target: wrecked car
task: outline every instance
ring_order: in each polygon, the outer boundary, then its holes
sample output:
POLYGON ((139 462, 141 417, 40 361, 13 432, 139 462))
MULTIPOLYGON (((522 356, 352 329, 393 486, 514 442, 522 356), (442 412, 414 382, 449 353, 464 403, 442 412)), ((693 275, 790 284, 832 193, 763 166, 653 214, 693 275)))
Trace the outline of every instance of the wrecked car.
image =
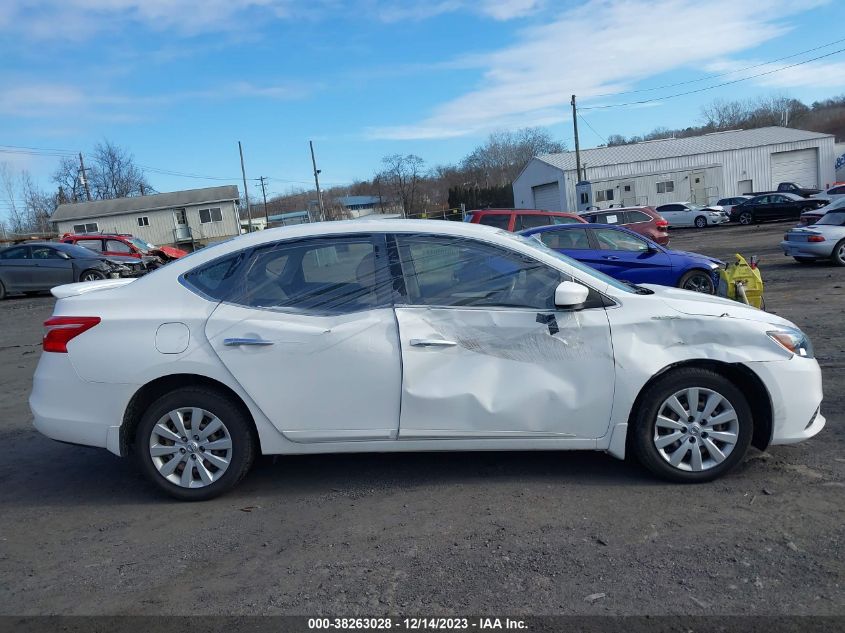
POLYGON ((104 448, 119 456, 134 456, 150 482, 179 500, 209 499, 230 489, 245 475, 257 455, 384 451, 601 450, 621 459, 631 454, 655 474, 675 482, 705 482, 729 472, 749 448, 800 442, 823 429, 821 374, 810 341, 792 322, 731 300, 675 288, 621 283, 532 239, 477 224, 420 220, 375 220, 304 224, 254 233, 203 249, 146 277, 57 286, 55 312, 48 321, 30 402, 36 428, 55 440, 104 448), (122 355, 102 355, 114 347, 122 355))

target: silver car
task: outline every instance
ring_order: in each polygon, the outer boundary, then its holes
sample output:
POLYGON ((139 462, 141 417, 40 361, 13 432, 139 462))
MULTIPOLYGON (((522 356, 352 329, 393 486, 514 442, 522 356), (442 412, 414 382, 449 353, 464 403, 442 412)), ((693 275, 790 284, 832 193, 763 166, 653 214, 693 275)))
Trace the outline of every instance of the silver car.
POLYGON ((810 227, 797 227, 790 230, 785 234, 785 238, 780 244, 786 256, 791 256, 800 263, 807 263, 822 259, 829 259, 839 266, 845 266, 845 209, 827 212, 821 219, 810 227))

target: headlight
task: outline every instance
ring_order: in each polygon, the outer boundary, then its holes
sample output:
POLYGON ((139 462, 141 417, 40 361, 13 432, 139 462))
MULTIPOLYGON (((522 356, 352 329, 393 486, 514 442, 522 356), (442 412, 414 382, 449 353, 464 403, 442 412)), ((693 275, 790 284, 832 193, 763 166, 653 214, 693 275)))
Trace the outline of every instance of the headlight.
POLYGON ((814 351, 812 345, 808 337, 804 333, 797 329, 791 328, 767 331, 768 336, 781 347, 791 353, 807 358, 814 358, 814 351))

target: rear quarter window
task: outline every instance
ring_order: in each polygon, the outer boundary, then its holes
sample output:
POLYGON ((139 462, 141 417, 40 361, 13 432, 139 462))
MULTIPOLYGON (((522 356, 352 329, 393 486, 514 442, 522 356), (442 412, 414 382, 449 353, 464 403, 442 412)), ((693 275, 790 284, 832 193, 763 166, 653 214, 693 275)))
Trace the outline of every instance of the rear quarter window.
POLYGON ((182 276, 183 282, 190 288, 209 298, 219 301, 223 300, 228 296, 230 283, 235 277, 244 256, 241 252, 211 262, 189 271, 182 276))
POLYGON ((508 230, 510 222, 511 214, 481 214, 478 223, 506 230, 508 230))

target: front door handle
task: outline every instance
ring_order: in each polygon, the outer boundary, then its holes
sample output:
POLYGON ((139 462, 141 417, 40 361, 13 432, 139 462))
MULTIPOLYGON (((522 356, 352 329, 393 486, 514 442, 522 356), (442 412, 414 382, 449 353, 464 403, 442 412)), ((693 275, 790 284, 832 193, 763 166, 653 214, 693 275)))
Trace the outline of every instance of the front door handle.
POLYGON ((419 347, 447 347, 456 346, 457 342, 441 339, 411 339, 409 345, 419 347))
POLYGON ((256 338, 227 338, 222 342, 226 346, 261 346, 274 345, 273 341, 256 338))
POLYGON ((603 259, 608 260, 617 261, 619 258, 615 256, 603 256, 603 259))

